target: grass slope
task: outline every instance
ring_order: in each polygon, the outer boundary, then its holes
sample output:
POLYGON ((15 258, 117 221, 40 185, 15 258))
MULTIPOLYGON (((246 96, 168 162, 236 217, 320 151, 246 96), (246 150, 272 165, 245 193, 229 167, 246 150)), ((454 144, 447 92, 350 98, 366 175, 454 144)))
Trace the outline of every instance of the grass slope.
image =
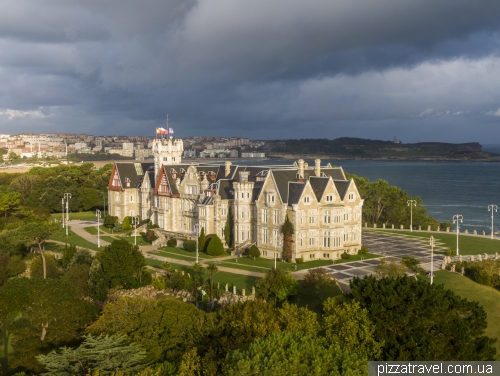
POLYGON ((471 301, 476 301, 483 306, 487 314, 487 320, 488 324, 485 335, 498 339, 495 345, 497 350, 496 360, 500 362, 500 323, 498 319, 500 310, 500 291, 488 286, 479 284, 466 277, 458 273, 452 273, 448 271, 438 271, 435 275, 434 282, 438 284, 444 284, 446 288, 451 290, 458 295, 471 301))

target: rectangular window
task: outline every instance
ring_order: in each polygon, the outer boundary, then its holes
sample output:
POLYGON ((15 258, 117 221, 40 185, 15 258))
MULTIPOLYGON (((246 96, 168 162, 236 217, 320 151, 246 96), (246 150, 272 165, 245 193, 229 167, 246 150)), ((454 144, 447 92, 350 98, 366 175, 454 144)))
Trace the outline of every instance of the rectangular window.
POLYGON ((324 223, 326 224, 330 224, 331 222, 331 214, 330 210, 325 210, 324 213, 324 223))
POLYGON ((267 228, 263 228, 263 243, 266 244, 268 243, 268 230, 267 228))
POLYGON ((262 209, 262 221, 265 223, 267 223, 268 219, 268 210, 266 209, 262 209))
POLYGON ((274 210, 274 224, 279 224, 279 210, 274 210))
POLYGON ((312 210, 310 211, 309 212, 309 224, 313 224, 315 223, 315 219, 316 211, 312 210))
POLYGON ((303 225, 305 222, 305 211, 300 211, 299 214, 299 220, 301 225, 303 225))

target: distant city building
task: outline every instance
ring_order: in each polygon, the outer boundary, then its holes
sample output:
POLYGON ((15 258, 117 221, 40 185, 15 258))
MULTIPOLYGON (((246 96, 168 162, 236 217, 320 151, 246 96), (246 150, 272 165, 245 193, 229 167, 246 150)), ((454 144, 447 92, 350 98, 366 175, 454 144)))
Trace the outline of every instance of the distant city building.
POLYGON ((196 158, 196 150, 190 149, 192 150, 184 150, 184 158, 196 158))
POLYGON ((242 158, 265 158, 265 153, 257 152, 242 152, 241 155, 242 158))

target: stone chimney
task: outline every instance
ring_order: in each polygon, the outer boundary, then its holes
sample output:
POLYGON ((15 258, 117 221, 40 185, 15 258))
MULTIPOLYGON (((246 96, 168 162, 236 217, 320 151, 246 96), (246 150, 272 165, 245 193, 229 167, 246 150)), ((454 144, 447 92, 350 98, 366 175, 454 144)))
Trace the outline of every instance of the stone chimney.
POLYGON ((321 159, 315 159, 315 175, 316 177, 320 177, 321 175, 321 159))
POLYGON ((225 164, 225 177, 228 177, 230 173, 230 167, 232 163, 230 162, 232 161, 226 161, 225 164))
POLYGON ((298 162, 298 174, 302 177, 304 177, 304 161, 303 159, 299 159, 298 162))

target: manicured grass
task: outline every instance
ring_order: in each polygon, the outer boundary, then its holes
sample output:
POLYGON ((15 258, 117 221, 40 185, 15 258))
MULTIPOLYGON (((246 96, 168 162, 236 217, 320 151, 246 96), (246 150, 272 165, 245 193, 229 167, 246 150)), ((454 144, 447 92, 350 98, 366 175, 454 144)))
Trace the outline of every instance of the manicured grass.
MULTIPOLYGON (((268 270, 274 268, 274 260, 262 258, 254 259, 250 257, 240 257, 240 258, 224 261, 225 266, 232 266, 238 264, 238 266, 246 266, 256 268, 263 268, 255 270, 257 271, 265 272, 268 270)), ((331 262, 327 260, 315 260, 313 261, 306 262, 299 264, 295 264, 277 261, 275 266, 279 269, 284 270, 297 271, 317 267, 331 265, 331 262)))
POLYGON ((93 250, 98 251, 99 249, 96 244, 90 242, 75 234, 70 227, 68 236, 65 235, 65 232, 58 232, 58 233, 51 236, 50 239, 70 244, 73 244, 77 246, 93 250))
MULTIPOLYGON (((180 248, 175 247, 167 247, 169 246, 160 248, 156 251, 151 252, 149 253, 157 254, 162 256, 174 258, 187 261, 195 261, 196 257, 196 253, 185 250, 180 248)), ((199 259, 210 259, 227 256, 230 256, 230 254, 226 252, 220 256, 210 256, 203 252, 199 252, 199 259)))
MULTIPOLYGON (((463 255, 472 255, 488 253, 489 254, 493 254, 496 252, 500 252, 500 241, 498 240, 480 237, 463 235, 459 235, 459 252, 463 255)), ((386 233, 398 235, 403 235, 426 239, 427 243, 431 235, 433 236, 437 242, 441 243, 442 247, 456 251, 456 234, 437 232, 416 232, 404 231, 382 230, 370 230, 370 232, 386 233)))
MULTIPOLYGON (((148 242, 144 240, 143 240, 142 236, 138 235, 136 238, 137 245, 143 246, 146 245, 150 245, 152 244, 148 242)), ((120 239, 124 239, 128 241, 129 243, 134 244, 135 244, 134 236, 123 236, 125 237, 120 237, 120 239)))
POLYGON ((458 295, 471 301, 476 301, 483 306, 487 314, 487 321, 488 325, 485 331, 485 335, 499 339, 495 344, 497 351, 496 360, 500 361, 500 324, 498 317, 500 310, 500 291, 488 286, 479 284, 466 277, 458 273, 454 273, 447 271, 437 271, 435 274, 434 283, 441 284, 454 292, 458 295))
POLYGON ((65 251, 66 247, 64 244, 57 243, 49 241, 48 241, 44 243, 45 250, 53 252, 62 253, 65 251))
POLYGON ((117 231, 113 229, 106 228, 105 226, 101 226, 101 231, 105 232, 109 234, 123 234, 128 232, 123 230, 117 231))
POLYGON ((116 239, 117 239, 117 238, 109 236, 107 236, 103 235, 105 236, 100 236, 100 239, 105 241, 111 243, 116 239))
POLYGON ((334 264, 338 264, 356 261, 365 260, 383 257, 380 255, 373 254, 369 254, 361 255, 356 254, 354 255, 350 255, 350 258, 348 259, 339 259, 335 260, 334 264))
POLYGON ((97 235, 98 231, 97 232, 97 227, 89 226, 90 227, 85 227, 84 230, 88 233, 92 235, 97 235))
MULTIPOLYGON (((97 221, 97 219, 95 211, 88 211, 86 212, 70 212, 69 215, 69 219, 72 220, 90 220, 97 221)), ((62 214, 60 213, 53 213, 52 215, 51 213, 51 218, 55 218, 57 220, 61 220, 62 218, 62 214)), ((101 212, 101 217, 103 217, 104 212, 101 212)))
MULTIPOLYGON (((238 293, 241 293, 241 289, 245 287, 247 295, 251 294, 251 290, 252 286, 255 286, 256 282, 259 278, 256 277, 243 275, 220 271, 214 277, 214 282, 220 284, 220 288, 223 289, 225 288, 225 284, 227 283, 230 291, 232 291, 232 285, 236 286, 238 293)), ((179 271, 183 270, 186 273, 194 274, 192 267, 185 265, 170 263, 172 271, 176 269, 179 271)), ((159 272, 162 271, 161 266, 164 262, 158 260, 146 259, 146 264, 160 269, 159 272)), ((204 278, 208 277, 208 273, 204 272, 203 274, 204 278)))

